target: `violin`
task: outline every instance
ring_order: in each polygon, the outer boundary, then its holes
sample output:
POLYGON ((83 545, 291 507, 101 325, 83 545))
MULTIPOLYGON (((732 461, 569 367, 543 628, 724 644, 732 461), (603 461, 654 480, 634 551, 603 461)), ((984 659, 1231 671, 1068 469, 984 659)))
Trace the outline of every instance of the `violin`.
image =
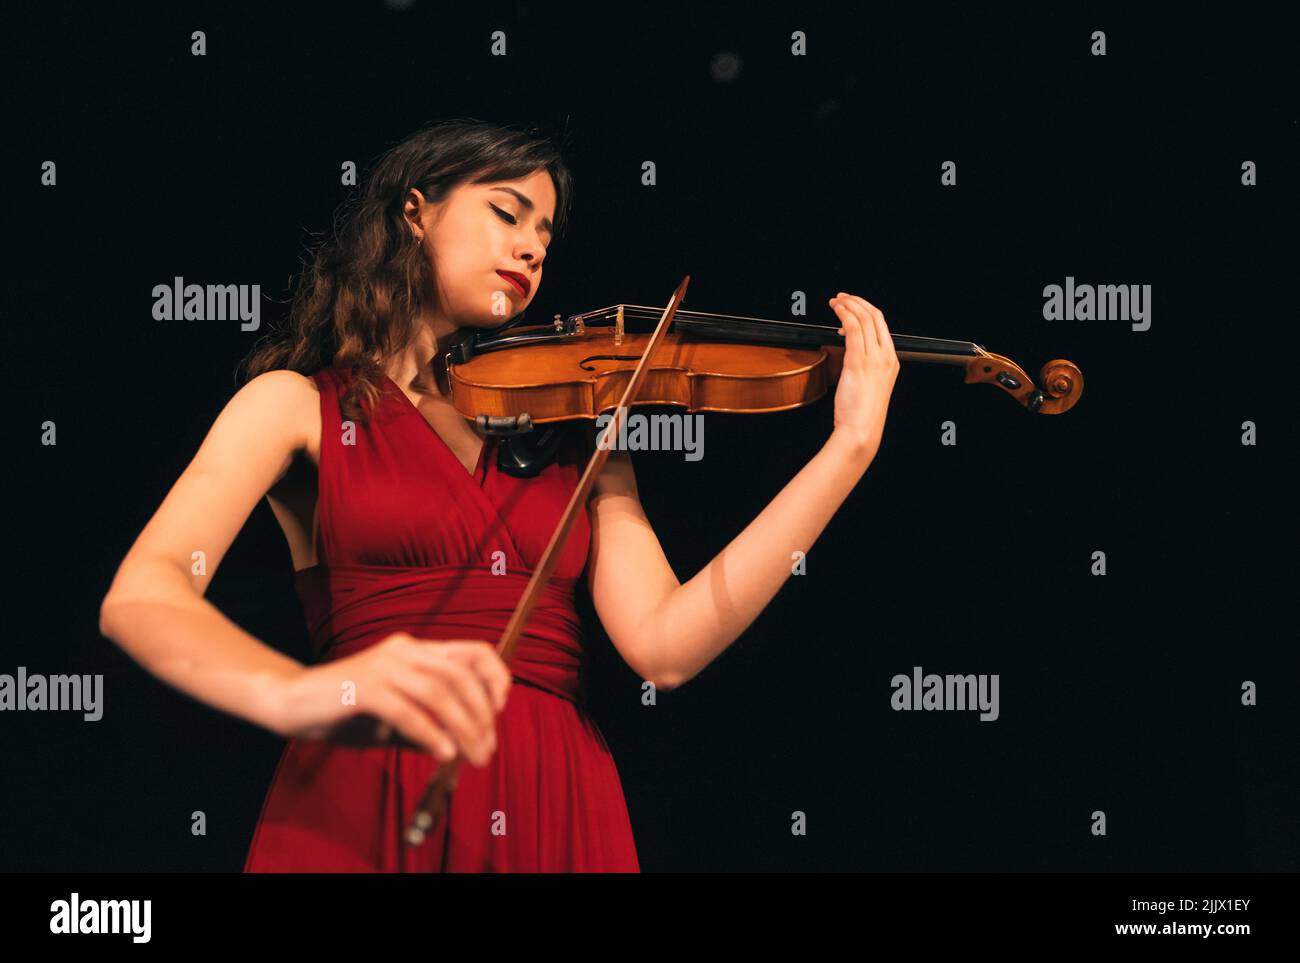
MULTIPOLYGON (((651 337, 628 330, 627 321, 656 318, 662 309, 642 305, 618 304, 562 318, 558 313, 550 325, 522 327, 523 315, 492 331, 480 331, 454 346, 444 357, 452 405, 484 433, 508 438, 498 450, 498 468, 517 477, 533 477, 552 461, 563 438, 557 428, 533 433, 535 426, 596 418, 614 408, 651 337)), ((845 337, 826 325, 679 310, 669 331, 652 358, 645 386, 633 404, 680 406, 691 412, 761 413, 788 410, 817 402, 836 384, 842 367, 845 337)), ((1016 362, 972 342, 891 333, 898 359, 962 366, 967 384, 986 383, 1003 390, 1032 414, 1061 414, 1078 403, 1084 378, 1077 365, 1059 358, 1043 365, 1037 386, 1016 362)))
MULTIPOLYGON (((626 330, 629 319, 657 318, 662 309, 639 305, 619 304, 567 317, 556 315, 553 324, 513 331, 523 316, 491 332, 478 332, 449 351, 445 357, 452 405, 491 434, 522 433, 537 424, 595 418, 614 407, 652 336, 626 330)), ((674 405, 695 412, 763 413, 791 409, 816 402, 836 383, 841 369, 845 336, 825 325, 678 310, 670 330, 652 358, 644 389, 635 400, 636 405, 674 405)), ((1084 387, 1079 367, 1063 358, 1049 361, 1041 369, 1038 387, 1019 365, 972 342, 891 333, 898 359, 962 366, 967 384, 986 383, 1001 389, 1033 414, 1061 414, 1076 405, 1084 387)))
MULTIPOLYGON (((660 309, 622 304, 554 320, 553 325, 512 330, 522 324, 522 316, 493 331, 479 332, 451 348, 444 357, 453 406, 487 433, 506 436, 508 443, 530 438, 536 425, 544 426, 532 441, 502 446, 502 468, 528 478, 552 459, 560 437, 554 424, 613 413, 497 647, 507 663, 556 562, 578 512, 582 511, 630 408, 635 405, 677 405, 689 411, 752 413, 788 410, 816 402, 839 378, 846 338, 830 326, 677 310, 690 283, 687 275, 675 290, 651 335, 628 332, 626 320, 651 317, 660 309)), ((1076 405, 1084 386, 1080 368, 1064 359, 1049 360, 1041 370, 1039 388, 1016 363, 975 343, 890 333, 900 360, 955 364, 965 368, 965 383, 992 383, 1034 414, 1061 414, 1076 405)), ((455 785, 460 756, 440 766, 417 805, 405 835, 409 845, 420 845, 444 812, 455 785)))

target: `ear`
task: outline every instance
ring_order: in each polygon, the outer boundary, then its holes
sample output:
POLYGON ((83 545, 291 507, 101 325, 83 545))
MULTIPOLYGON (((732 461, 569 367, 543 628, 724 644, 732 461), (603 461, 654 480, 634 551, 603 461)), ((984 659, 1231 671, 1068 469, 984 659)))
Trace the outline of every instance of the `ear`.
POLYGON ((422 237, 425 232, 425 227, 423 221, 424 215, 428 207, 428 202, 420 191, 415 188, 411 188, 403 205, 403 215, 414 236, 422 237))

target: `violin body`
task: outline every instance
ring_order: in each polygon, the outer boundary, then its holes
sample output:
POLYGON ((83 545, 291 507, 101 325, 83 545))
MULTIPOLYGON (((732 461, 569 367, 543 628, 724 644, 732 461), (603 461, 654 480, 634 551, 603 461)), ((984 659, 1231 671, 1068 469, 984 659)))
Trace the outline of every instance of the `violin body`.
MULTIPOLYGON (((596 417, 616 407, 652 335, 627 332, 617 345, 608 330, 590 329, 583 335, 561 341, 480 354, 467 363, 448 366, 452 403, 466 417, 508 418, 527 413, 535 424, 596 417)), ((842 350, 831 347, 791 347, 706 341, 668 331, 650 359, 636 405, 677 405, 691 412, 711 411, 745 413, 776 412, 808 405, 823 397, 837 379, 842 350)))

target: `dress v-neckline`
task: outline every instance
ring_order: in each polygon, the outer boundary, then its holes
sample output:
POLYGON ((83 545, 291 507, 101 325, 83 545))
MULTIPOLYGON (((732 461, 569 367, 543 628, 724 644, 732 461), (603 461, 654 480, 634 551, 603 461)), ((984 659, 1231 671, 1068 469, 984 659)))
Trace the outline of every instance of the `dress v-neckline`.
POLYGON ((433 436, 441 447, 466 476, 470 480, 482 484, 480 473, 483 467, 488 446, 489 438, 482 439, 473 471, 467 471, 464 464, 456 453, 400 387, 390 376, 384 373, 384 378, 396 390, 407 407, 424 425, 433 436))

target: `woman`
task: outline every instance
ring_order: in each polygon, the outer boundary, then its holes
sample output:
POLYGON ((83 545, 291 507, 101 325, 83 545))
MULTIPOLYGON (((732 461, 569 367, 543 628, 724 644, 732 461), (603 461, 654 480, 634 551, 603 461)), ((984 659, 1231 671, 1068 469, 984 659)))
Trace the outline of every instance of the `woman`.
POLYGON ((496 471, 493 446, 450 406, 442 355, 472 329, 497 327, 526 309, 539 290, 548 247, 569 211, 570 174, 549 142, 475 121, 451 121, 419 132, 385 154, 300 281, 286 337, 257 349, 247 366, 250 378, 221 412, 196 455, 128 553, 101 607, 101 629, 154 675, 217 708, 288 738, 250 847, 245 870, 637 871, 638 861, 618 774, 603 738, 583 707, 582 652, 572 590, 584 571, 601 624, 625 661, 640 677, 667 691, 694 677, 746 629, 789 576, 792 552, 808 550, 877 453, 898 363, 882 313, 861 298, 843 294, 829 300, 846 336, 845 361, 836 392, 834 429, 824 447, 729 546, 685 585, 676 578, 641 507, 628 454, 612 452, 509 668, 493 648, 580 475, 589 447, 577 433, 553 464, 531 479, 496 471), (316 653, 312 666, 303 666, 229 623, 202 595, 227 549, 263 495, 285 532, 316 653), (423 847, 407 847, 401 836, 417 800, 440 764, 458 754, 465 757, 449 812, 423 847))

